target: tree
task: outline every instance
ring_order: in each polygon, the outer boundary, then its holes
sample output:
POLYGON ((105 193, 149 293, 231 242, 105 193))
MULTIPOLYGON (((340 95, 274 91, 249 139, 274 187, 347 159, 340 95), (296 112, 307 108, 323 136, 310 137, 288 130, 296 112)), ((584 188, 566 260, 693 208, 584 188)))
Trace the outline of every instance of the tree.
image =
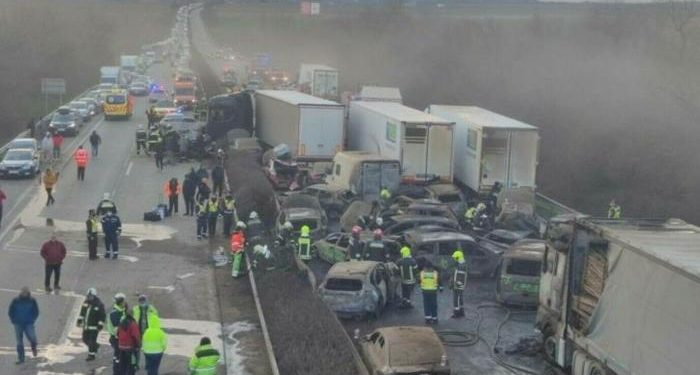
POLYGON ((687 46, 689 29, 692 22, 691 21, 697 17, 699 10, 695 0, 670 0, 665 5, 666 11, 674 29, 679 35, 681 44, 679 52, 680 59, 684 58, 687 46))

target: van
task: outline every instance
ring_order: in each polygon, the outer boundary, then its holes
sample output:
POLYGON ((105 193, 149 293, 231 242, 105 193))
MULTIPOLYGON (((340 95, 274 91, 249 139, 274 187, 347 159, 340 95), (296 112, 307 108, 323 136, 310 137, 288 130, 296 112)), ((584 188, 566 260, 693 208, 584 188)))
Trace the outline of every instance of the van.
POLYGON ((504 253, 502 263, 499 268, 496 287, 496 297, 498 302, 509 305, 532 306, 538 306, 540 276, 543 258, 546 247, 546 240, 525 239, 515 243, 504 253))

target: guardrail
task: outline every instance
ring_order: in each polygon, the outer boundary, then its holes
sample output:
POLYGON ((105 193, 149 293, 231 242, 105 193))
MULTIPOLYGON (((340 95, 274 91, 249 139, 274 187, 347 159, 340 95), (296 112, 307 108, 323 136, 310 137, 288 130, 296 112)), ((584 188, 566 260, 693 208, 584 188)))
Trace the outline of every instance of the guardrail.
POLYGON ((553 217, 558 215, 565 214, 579 214, 581 213, 555 200, 540 193, 537 193, 535 197, 535 214, 545 220, 548 220, 553 217))

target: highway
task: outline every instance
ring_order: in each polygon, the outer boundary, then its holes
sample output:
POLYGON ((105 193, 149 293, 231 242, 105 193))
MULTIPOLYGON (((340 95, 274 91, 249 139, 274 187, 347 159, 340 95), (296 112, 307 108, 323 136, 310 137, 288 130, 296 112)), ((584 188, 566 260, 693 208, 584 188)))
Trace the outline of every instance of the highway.
MULTIPOLYGON (((88 288, 95 287, 106 308, 111 309, 113 295, 118 292, 126 293, 130 305, 134 306, 138 294, 145 293, 160 312, 163 327, 169 337, 169 345, 161 367, 162 374, 184 374, 190 356, 202 336, 208 336, 223 353, 219 372, 268 374, 267 359, 260 349, 262 337, 247 281, 232 286, 229 269, 212 267, 211 252, 227 245, 222 235, 211 241, 196 241, 194 218, 177 215, 158 223, 144 223, 142 214, 164 201, 162 187, 169 178, 176 177, 181 181, 188 169, 200 166, 196 162, 167 166, 163 172, 157 170, 151 156, 136 155, 134 136, 137 125, 146 123, 147 98, 136 98, 134 116, 128 121, 104 121, 100 115, 64 146, 64 158, 59 168, 61 175, 54 193, 56 204, 45 207, 46 194, 37 180, 2 181, 1 186, 8 196, 0 239, 0 305, 7 307, 22 286, 28 286, 39 303, 41 314, 37 323, 37 334, 40 345, 38 358, 17 367, 13 329, 0 329, 0 374, 57 374, 110 373, 112 351, 105 331, 98 340, 102 345, 95 362, 84 362, 88 350, 81 342, 81 331, 75 325, 78 312, 88 288), (95 207, 105 193, 109 193, 116 202, 123 225, 119 260, 103 260, 104 247, 101 236, 98 250, 100 260, 88 261, 85 225, 88 210, 95 207), (46 294, 43 285, 43 261, 39 254, 40 246, 54 233, 67 246, 68 254, 62 268, 60 293, 46 294), (77 181, 76 168, 70 156, 78 144, 83 144, 93 128, 97 130, 103 141, 99 155, 90 160, 84 181, 77 181)), ((150 76, 167 85, 171 78, 170 68, 158 63, 149 72, 150 76)))

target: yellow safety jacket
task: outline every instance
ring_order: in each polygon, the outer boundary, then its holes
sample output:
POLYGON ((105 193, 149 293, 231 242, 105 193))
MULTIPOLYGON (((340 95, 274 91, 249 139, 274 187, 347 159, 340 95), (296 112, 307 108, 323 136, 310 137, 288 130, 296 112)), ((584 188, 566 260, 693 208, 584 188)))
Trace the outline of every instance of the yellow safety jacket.
POLYGON ((421 271, 420 276, 420 282, 421 290, 426 291, 435 291, 439 288, 438 276, 439 278, 438 272, 433 270, 434 271, 421 271))

